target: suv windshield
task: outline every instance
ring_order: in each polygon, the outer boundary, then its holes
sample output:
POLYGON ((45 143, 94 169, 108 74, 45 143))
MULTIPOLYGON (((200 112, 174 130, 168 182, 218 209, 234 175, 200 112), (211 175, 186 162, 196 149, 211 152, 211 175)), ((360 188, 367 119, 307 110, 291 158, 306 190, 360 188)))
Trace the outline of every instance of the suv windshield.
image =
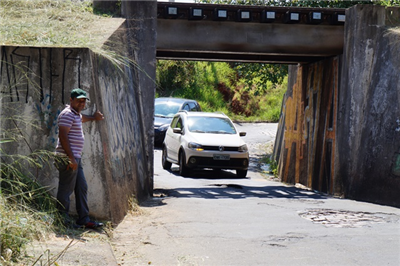
POLYGON ((188 117, 188 130, 195 133, 204 133, 227 134, 236 134, 236 132, 235 128, 229 119, 218 117, 188 117))
POLYGON ((167 117, 171 118, 178 112, 180 108, 180 104, 173 103, 169 102, 163 102, 165 103, 161 103, 155 104, 155 116, 162 117, 167 117))

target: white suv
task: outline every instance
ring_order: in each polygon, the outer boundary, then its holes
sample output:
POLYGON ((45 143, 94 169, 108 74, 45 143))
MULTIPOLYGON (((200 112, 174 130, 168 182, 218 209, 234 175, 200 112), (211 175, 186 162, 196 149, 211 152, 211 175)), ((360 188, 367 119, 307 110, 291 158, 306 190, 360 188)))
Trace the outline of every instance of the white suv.
POLYGON ((225 169, 235 169, 238 177, 242 178, 246 177, 249 163, 249 154, 247 146, 241 137, 246 136, 245 132, 238 132, 231 120, 225 115, 221 113, 195 112, 180 111, 174 117, 167 131, 163 145, 162 162, 163 169, 170 170, 172 163, 179 164, 179 172, 181 176, 188 176, 191 169, 200 168, 225 169))

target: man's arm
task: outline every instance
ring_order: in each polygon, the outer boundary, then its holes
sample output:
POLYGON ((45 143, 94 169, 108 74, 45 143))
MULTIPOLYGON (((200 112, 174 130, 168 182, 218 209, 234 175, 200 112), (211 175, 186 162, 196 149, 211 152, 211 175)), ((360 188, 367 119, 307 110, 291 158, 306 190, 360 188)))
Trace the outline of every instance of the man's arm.
POLYGON ((103 120, 104 118, 103 114, 99 111, 96 111, 92 116, 88 115, 82 114, 82 122, 94 121, 103 120))
POLYGON ((71 148, 68 136, 68 134, 70 130, 70 128, 66 126, 59 126, 59 139, 62 147, 66 153, 70 161, 68 166, 67 169, 70 168, 73 170, 76 170, 78 166, 71 148))

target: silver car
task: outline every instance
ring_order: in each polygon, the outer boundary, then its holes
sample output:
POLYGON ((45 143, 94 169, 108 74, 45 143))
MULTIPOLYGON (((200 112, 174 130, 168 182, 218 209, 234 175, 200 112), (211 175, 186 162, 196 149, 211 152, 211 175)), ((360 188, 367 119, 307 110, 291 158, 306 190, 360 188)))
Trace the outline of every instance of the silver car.
POLYGON ((173 117, 177 112, 181 110, 194 111, 201 111, 201 107, 197 101, 189 99, 178 98, 166 97, 155 98, 154 130, 154 141, 155 145, 160 145, 164 140, 166 132, 171 122, 173 117))

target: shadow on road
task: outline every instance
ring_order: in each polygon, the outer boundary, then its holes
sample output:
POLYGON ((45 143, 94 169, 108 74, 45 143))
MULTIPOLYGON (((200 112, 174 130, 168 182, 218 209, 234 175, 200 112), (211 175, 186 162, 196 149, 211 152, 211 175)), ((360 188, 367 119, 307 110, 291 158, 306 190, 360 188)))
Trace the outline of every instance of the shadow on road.
MULTIPOLYGON (((215 169, 217 170, 207 169, 193 169, 195 170, 191 170, 190 174, 186 177, 184 178, 200 179, 198 178, 205 179, 222 179, 220 178, 227 179, 247 179, 245 178, 237 177, 236 173, 233 171, 225 170, 221 170, 215 169)), ((179 167, 173 167, 168 171, 171 173, 176 176, 180 176, 179 173, 179 167)))
POLYGON ((234 199, 242 199, 254 197, 259 198, 276 198, 299 199, 326 199, 325 196, 307 190, 303 190, 295 187, 279 186, 252 187, 235 184, 212 184, 207 187, 193 188, 178 188, 170 189, 154 190, 162 193, 166 196, 180 198, 193 198, 216 199, 223 199, 227 198, 234 199))

